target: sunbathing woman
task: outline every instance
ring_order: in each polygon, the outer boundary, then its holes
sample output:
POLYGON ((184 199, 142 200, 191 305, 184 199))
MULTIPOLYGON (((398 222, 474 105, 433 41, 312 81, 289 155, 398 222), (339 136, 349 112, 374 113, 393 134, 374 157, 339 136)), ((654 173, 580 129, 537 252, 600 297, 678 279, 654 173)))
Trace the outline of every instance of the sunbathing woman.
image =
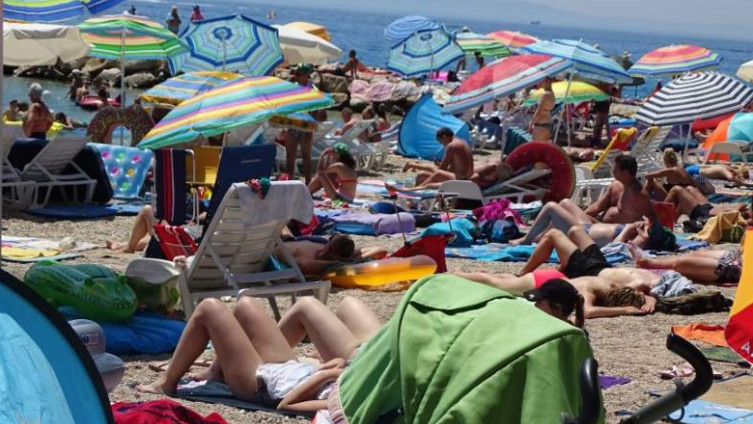
POLYGON ((234 396, 244 400, 259 402, 261 398, 270 401, 279 409, 301 412, 312 412, 326 407, 326 401, 331 385, 342 372, 347 361, 356 355, 360 346, 372 338, 380 328, 379 320, 369 308, 353 298, 344 299, 336 315, 320 302, 312 298, 300 298, 277 324, 257 300, 243 296, 232 311, 219 299, 206 299, 199 304, 184 330, 174 354, 164 374, 151 384, 137 386, 136 390, 153 393, 174 393, 180 380, 199 356, 206 350, 207 343, 211 341, 216 353, 216 360, 204 377, 227 382, 234 396), (319 366, 298 361, 292 349, 307 335, 317 349, 318 354, 324 363, 319 366))
POLYGON ((357 186, 357 181, 356 164, 355 160, 351 155, 348 146, 343 143, 336 143, 331 149, 327 149, 322 155, 317 166, 317 173, 308 185, 309 191, 313 194, 323 189, 327 197, 333 200, 341 200, 347 202, 353 202, 356 196, 357 186))
POLYGON ((487 188, 511 178, 515 173, 512 168, 501 160, 494 160, 475 167, 475 172, 470 178, 470 180, 483 189, 487 188))
POLYGON ((574 226, 581 226, 589 237, 593 239, 598 246, 602 247, 612 242, 630 242, 643 248, 648 240, 648 221, 641 221, 629 224, 620 224, 595 222, 570 199, 564 199, 558 203, 549 201, 542 209, 526 235, 509 243, 514 245, 531 244, 551 228, 555 228, 565 233, 574 226))
POLYGON ((716 250, 696 251, 677 256, 648 258, 642 255, 640 251, 633 246, 629 246, 637 267, 647 269, 669 269, 675 271, 696 282, 702 284, 725 283, 738 283, 740 279, 742 270, 742 253, 740 248, 729 250, 716 250))

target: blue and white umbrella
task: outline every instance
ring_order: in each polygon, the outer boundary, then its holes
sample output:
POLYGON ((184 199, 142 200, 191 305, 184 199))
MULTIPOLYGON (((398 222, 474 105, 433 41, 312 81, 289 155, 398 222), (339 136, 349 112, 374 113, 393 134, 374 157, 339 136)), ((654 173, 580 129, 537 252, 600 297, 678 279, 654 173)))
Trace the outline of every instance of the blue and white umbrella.
POLYGON ((174 75, 177 71, 190 72, 213 70, 237 72, 247 76, 260 76, 269 75, 284 59, 279 40, 277 29, 239 14, 228 16, 208 19, 193 23, 181 34, 181 39, 190 47, 190 52, 179 55, 170 60, 170 68, 174 75))
POLYGON ((387 69, 407 77, 417 76, 438 70, 464 57, 464 52, 457 44, 451 34, 442 29, 419 31, 391 48, 388 60, 387 69))
POLYGON ((16 20, 32 22, 53 22, 66 20, 82 16, 87 12, 92 15, 100 13, 117 5, 124 0, 4 0, 3 18, 7 20, 16 20))
POLYGON ((577 75, 590 79, 608 83, 625 84, 632 82, 632 77, 615 61, 599 50, 585 43, 579 41, 562 39, 547 41, 541 41, 519 48, 519 50, 530 53, 543 54, 570 60, 574 65, 577 75))
POLYGON ((424 30, 436 30, 442 28, 442 24, 436 21, 426 17, 418 15, 410 15, 397 20, 388 25, 384 32, 384 36, 392 43, 395 44, 401 42, 410 37, 416 32, 424 30))

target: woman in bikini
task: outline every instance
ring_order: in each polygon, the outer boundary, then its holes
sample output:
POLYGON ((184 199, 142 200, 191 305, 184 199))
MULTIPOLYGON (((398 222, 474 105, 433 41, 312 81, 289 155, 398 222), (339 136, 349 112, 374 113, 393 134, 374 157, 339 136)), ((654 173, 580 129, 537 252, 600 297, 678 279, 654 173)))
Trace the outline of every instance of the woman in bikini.
POLYGON ((356 198, 357 184, 356 161, 350 154, 349 149, 344 143, 336 143, 331 149, 327 149, 322 155, 317 166, 317 172, 308 186, 309 190, 313 194, 323 189, 326 196, 333 200, 341 200, 347 202, 351 202, 356 198))
POLYGON ((551 114, 555 106, 555 98, 552 89, 552 78, 546 78, 541 84, 541 88, 545 89, 539 101, 538 106, 533 116, 531 131, 534 141, 550 141, 552 138, 553 127, 551 114))
POLYGON ((46 134, 54 122, 53 117, 49 109, 42 100, 43 90, 42 86, 37 83, 32 83, 29 88, 28 93, 31 105, 23 125, 24 134, 28 137, 41 140, 46 140, 46 134))

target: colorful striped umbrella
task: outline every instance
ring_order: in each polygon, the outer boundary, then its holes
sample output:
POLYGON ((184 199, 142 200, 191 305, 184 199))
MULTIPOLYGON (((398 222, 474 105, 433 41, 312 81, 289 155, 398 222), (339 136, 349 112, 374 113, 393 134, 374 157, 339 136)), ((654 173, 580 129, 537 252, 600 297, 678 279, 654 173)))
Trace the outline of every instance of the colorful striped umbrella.
POLYGON ((424 30, 437 30, 443 28, 442 24, 432 19, 418 15, 412 15, 394 21, 388 25, 384 32, 384 35, 391 43, 396 44, 401 42, 412 36, 416 32, 424 30))
POLYGON ((419 31, 405 40, 397 44, 391 48, 388 60, 387 69, 407 77, 417 76, 439 70, 452 63, 464 57, 463 51, 456 43, 453 36, 442 29, 426 30, 419 31))
POLYGON ((636 113, 635 118, 647 124, 660 126, 692 123, 698 119, 707 119, 739 111, 753 100, 753 91, 743 83, 736 79, 717 72, 702 72, 698 73, 689 73, 675 79, 665 86, 646 101, 636 113))
POLYGON ((490 37, 506 45, 513 50, 538 42, 539 39, 530 35, 514 31, 501 30, 487 34, 490 37))
POLYGON ((211 90, 183 102, 169 113, 147 135, 137 146, 144 148, 160 148, 193 141, 200 136, 209 137, 222 134, 227 131, 265 121, 276 114, 287 115, 297 112, 302 112, 320 109, 332 106, 335 101, 327 94, 274 77, 264 76, 231 80, 211 90))
POLYGON ((3 18, 7 20, 14 20, 34 22, 53 22, 65 20, 78 17, 83 15, 87 12, 92 15, 100 13, 123 2, 123 0, 4 0, 3 18))
POLYGON ((444 108, 445 113, 459 113, 471 108, 479 106, 496 98, 507 96, 525 88, 535 85, 547 77, 551 77, 572 68, 573 64, 570 61, 545 55, 532 54, 528 55, 512 56, 499 60, 488 65, 469 76, 454 92, 444 108))
POLYGON ((753 321, 753 227, 748 227, 741 246, 742 252, 742 271, 727 325, 725 327, 725 338, 728 346, 750 363, 753 363, 753 321))
POLYGON ((91 44, 90 56, 111 60, 163 60, 187 50, 186 46, 171 32, 158 23, 142 16, 123 15, 111 15, 91 18, 78 25, 84 40, 91 44))
POLYGON ((705 140, 703 146, 703 150, 708 150, 716 143, 728 141, 744 141, 753 142, 753 113, 738 113, 720 122, 716 128, 705 140))
POLYGON ((197 95, 201 94, 214 88, 219 85, 231 80, 243 77, 237 73, 216 71, 205 71, 183 74, 169 79, 151 88, 140 96, 143 101, 154 103, 159 103, 177 105, 197 95))
MULTIPOLYGON (((557 102, 564 102, 569 104, 573 104, 588 101, 603 101, 609 99, 610 95, 606 93, 597 87, 588 83, 580 81, 572 81, 568 90, 568 81, 560 81, 552 84, 552 88, 557 102)), ((530 105, 537 103, 539 99, 544 93, 544 89, 538 89, 530 93, 529 97, 523 104, 530 105)))
POLYGON ((268 75, 284 60, 277 29, 239 14, 215 18, 207 19, 191 24, 180 36, 190 48, 189 52, 175 56, 170 61, 170 68, 174 75, 177 71, 190 72, 208 70, 236 71, 247 76, 257 76, 268 75))
POLYGON ((463 51, 467 53, 474 54, 479 51, 482 56, 499 58, 512 55, 511 51, 506 45, 487 36, 470 31, 456 32, 456 41, 463 51))
POLYGON ((656 77, 677 75, 693 71, 699 71, 718 67, 722 60, 722 57, 708 49, 693 45, 673 45, 656 49, 642 56, 628 71, 631 75, 638 76, 647 76, 656 77))
POLYGON ((583 42, 573 40, 559 39, 561 40, 541 41, 520 48, 521 51, 532 53, 543 54, 558 57, 572 61, 578 74, 586 78, 608 83, 632 83, 632 78, 619 64, 599 50, 583 42))

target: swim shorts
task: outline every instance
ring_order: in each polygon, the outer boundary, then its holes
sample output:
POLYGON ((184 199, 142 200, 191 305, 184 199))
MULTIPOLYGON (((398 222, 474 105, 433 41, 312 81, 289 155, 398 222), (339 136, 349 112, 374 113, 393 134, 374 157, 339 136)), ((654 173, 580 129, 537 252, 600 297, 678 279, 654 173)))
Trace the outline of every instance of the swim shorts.
POLYGON ((563 279, 567 276, 558 270, 554 269, 542 269, 540 270, 536 270, 532 272, 534 280, 534 288, 539 288, 545 283, 551 280, 556 279, 563 279))
POLYGON ((690 214, 689 218, 694 221, 701 221, 705 222, 710 216, 710 213, 714 206, 710 204, 701 204, 694 207, 690 214))
POLYGON ((604 269, 611 267, 599 247, 594 243, 582 250, 577 250, 571 255, 569 260, 563 271, 566 276, 570 278, 575 278, 585 276, 597 276, 604 269))

